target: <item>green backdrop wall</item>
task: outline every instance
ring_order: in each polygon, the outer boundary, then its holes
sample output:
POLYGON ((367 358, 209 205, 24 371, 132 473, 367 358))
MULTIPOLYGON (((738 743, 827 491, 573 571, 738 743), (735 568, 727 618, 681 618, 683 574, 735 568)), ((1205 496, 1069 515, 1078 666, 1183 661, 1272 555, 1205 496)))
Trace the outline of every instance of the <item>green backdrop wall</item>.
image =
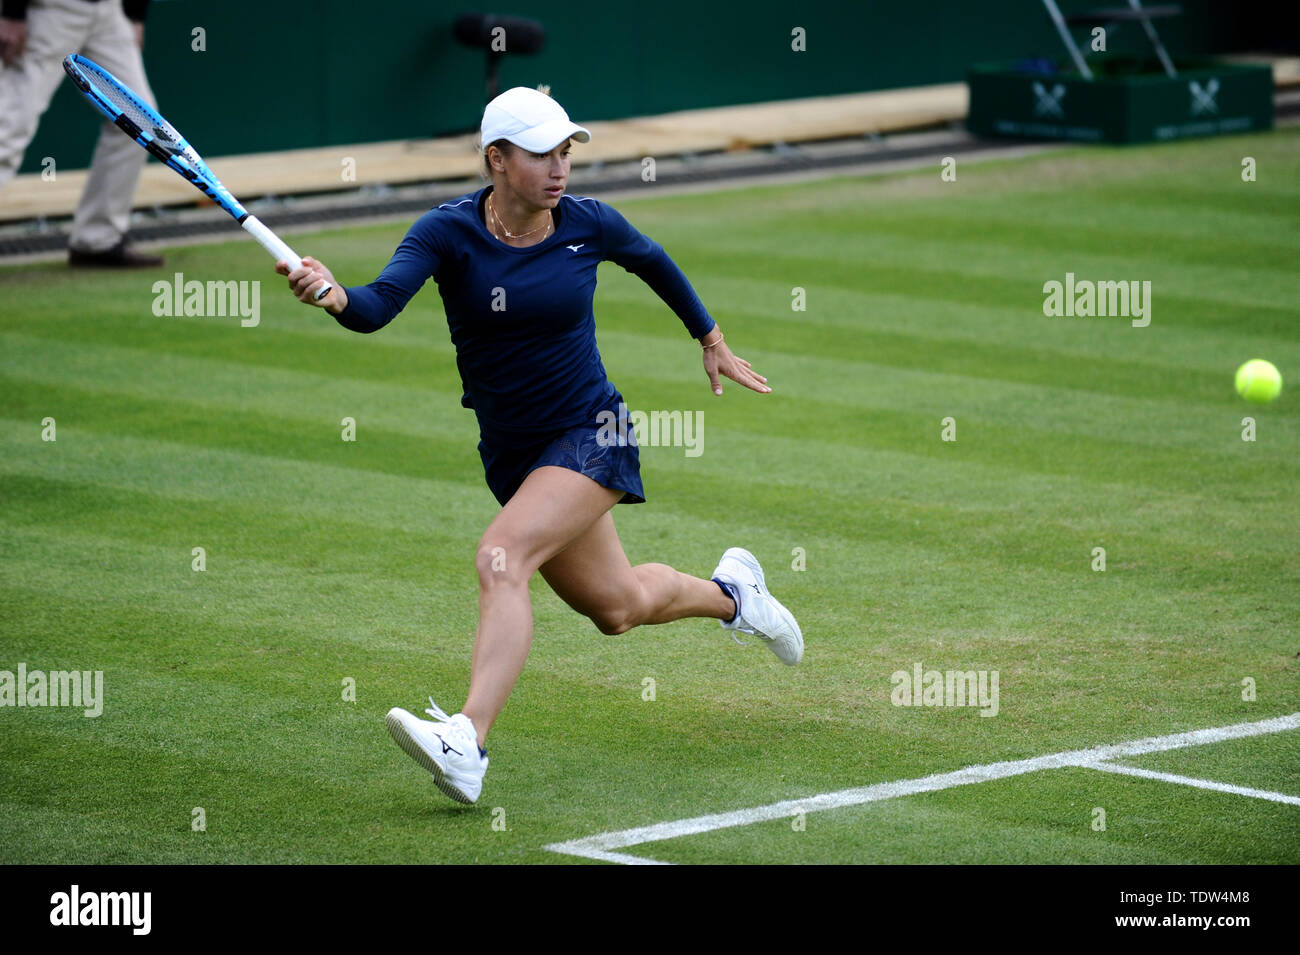
MULTIPOLYGON (((420 0, 154 0, 146 29, 145 64, 162 111, 205 156, 428 136, 475 128, 484 102, 484 55, 456 44, 451 27, 458 14, 472 10, 539 19, 548 33, 542 53, 502 59, 501 86, 547 84, 577 122, 710 106, 958 81, 969 63, 1034 55, 1061 56, 1062 49, 1039 0, 931 0, 845 3, 828 0, 753 0, 709 4, 693 0, 614 2, 512 0, 500 7, 420 0), (791 51, 792 28, 806 29, 807 52, 791 51), (194 28, 205 30, 206 51, 192 49, 194 28)), ((53 156, 61 169, 87 165, 96 131, 95 113, 64 83, 25 156, 23 171, 39 171, 42 157, 53 156)), ((1235 41, 1232 6, 1215 0, 1182 0, 1187 15, 1160 28, 1175 53, 1199 54, 1230 49, 1235 41)), ((1142 37, 1131 25, 1112 39, 1111 49, 1131 49, 1142 37)))

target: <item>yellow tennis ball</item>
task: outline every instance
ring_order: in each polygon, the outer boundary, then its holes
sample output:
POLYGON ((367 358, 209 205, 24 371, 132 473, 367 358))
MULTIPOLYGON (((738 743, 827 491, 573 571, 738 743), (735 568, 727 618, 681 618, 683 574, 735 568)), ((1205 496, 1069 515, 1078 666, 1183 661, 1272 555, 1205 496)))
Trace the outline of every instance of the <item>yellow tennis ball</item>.
POLYGON ((1282 378, 1277 368, 1271 362, 1261 359, 1246 361, 1236 372, 1235 381, 1236 390, 1241 397, 1253 403, 1264 404, 1272 401, 1279 396, 1282 386, 1282 378))

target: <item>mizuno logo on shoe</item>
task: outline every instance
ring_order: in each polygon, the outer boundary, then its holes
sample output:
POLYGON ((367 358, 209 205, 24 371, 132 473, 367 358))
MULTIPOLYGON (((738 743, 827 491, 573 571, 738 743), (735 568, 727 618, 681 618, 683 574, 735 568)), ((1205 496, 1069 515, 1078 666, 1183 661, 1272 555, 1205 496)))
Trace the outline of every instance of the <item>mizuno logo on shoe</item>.
POLYGON ((463 755, 460 751, 456 750, 452 747, 444 740, 440 739, 443 755, 449 752, 454 752, 458 755, 463 755))

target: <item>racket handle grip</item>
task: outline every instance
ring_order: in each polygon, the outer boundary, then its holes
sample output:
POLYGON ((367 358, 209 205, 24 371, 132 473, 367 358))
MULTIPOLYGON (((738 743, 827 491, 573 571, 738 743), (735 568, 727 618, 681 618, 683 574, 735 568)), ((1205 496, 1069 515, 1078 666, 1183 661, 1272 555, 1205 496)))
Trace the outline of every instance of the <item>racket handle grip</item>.
MULTIPOLYGON (((285 260, 292 271, 302 266, 302 260, 283 240, 255 216, 250 214, 241 223, 242 227, 254 238, 277 260, 285 260)), ((333 287, 327 283, 313 295, 314 299, 320 301, 333 287)))

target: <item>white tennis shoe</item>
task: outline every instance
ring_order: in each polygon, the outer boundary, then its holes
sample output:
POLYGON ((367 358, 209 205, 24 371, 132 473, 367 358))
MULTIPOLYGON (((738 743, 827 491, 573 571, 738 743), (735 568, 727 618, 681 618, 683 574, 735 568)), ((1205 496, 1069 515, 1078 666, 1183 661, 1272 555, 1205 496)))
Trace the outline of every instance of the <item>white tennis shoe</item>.
POLYGON ((432 775, 434 783, 449 797, 462 803, 473 804, 481 793, 482 781, 488 765, 488 757, 480 754, 476 732, 470 719, 461 712, 450 717, 430 699, 430 708, 424 711, 433 717, 433 721, 421 719, 403 709, 395 707, 387 713, 386 722, 390 734, 402 749, 432 775))
POLYGON ((744 548, 730 548, 723 555, 712 576, 734 587, 739 613, 730 621, 720 621, 724 629, 755 635, 761 638, 783 663, 792 666, 801 661, 804 645, 801 631, 793 615, 767 591, 762 569, 756 558, 744 548))

